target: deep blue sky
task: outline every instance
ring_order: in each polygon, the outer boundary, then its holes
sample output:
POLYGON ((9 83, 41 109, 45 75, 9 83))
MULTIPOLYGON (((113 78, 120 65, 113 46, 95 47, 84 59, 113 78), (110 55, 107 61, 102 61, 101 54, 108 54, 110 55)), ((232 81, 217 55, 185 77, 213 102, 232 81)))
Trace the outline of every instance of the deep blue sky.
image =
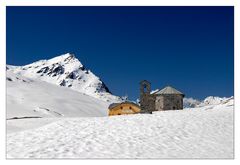
POLYGON ((119 95, 123 95, 128 94, 130 99, 136 99, 139 94, 139 84, 140 80, 147 79, 152 83, 152 89, 161 88, 167 85, 170 85, 185 93, 187 97, 192 97, 200 99, 210 95, 219 96, 233 96, 234 68, 233 42, 234 34, 233 30, 234 18, 234 7, 7 7, 7 64, 18 65, 24 65, 42 59, 46 59, 69 52, 74 53, 85 66, 102 79, 114 94, 119 95))

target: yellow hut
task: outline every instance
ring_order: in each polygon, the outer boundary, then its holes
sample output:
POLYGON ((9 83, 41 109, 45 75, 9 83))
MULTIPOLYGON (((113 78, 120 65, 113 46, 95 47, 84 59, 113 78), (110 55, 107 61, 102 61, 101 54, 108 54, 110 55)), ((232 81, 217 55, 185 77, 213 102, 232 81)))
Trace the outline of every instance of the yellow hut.
POLYGON ((130 102, 124 102, 120 103, 114 103, 110 105, 108 109, 109 109, 109 116, 118 115, 123 115, 132 114, 139 113, 140 111, 140 106, 134 103, 130 102))

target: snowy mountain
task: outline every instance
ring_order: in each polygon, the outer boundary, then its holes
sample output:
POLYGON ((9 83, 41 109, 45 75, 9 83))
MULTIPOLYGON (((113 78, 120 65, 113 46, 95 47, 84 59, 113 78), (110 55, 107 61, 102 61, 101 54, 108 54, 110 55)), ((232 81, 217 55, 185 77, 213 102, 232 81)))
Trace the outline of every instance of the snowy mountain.
POLYGON ((184 98, 183 101, 184 108, 191 108, 202 107, 210 105, 217 105, 226 104, 233 105, 234 99, 234 97, 233 96, 228 98, 226 97, 222 97, 211 96, 207 97, 203 100, 202 101, 191 98, 184 98))
POLYGON ((21 75, 16 74, 11 71, 13 70, 7 70, 7 119, 27 118, 31 118, 68 117, 87 117, 106 116, 109 103, 82 93, 66 88, 52 84, 39 80, 27 78, 21 75))
POLYGON ((183 98, 183 107, 186 108, 194 108, 198 106, 201 102, 201 101, 191 98, 183 98))
POLYGON ((43 81, 60 86, 70 88, 74 90, 105 101, 110 102, 119 102, 123 100, 120 97, 112 95, 106 85, 102 82, 100 78, 95 75, 89 70, 85 68, 85 66, 72 54, 68 53, 48 60, 42 60, 23 66, 13 66, 7 65, 7 70, 18 75, 34 80, 39 80, 43 81))
POLYGON ((233 104, 234 100, 233 96, 228 98, 226 97, 221 97, 223 98, 219 97, 210 96, 206 98, 205 98, 202 103, 201 103, 197 106, 200 107, 209 105, 213 105, 226 104, 233 104))

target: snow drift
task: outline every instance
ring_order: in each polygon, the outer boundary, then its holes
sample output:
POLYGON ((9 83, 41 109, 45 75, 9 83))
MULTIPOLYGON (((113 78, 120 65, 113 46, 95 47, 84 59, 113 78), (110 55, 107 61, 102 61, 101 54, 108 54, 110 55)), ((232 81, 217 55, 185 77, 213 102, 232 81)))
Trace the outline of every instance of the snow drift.
POLYGON ((40 122, 51 123, 36 129, 31 129, 19 132, 11 133, 7 135, 7 157, 12 158, 104 158, 152 158, 156 159, 161 158, 233 158, 233 106, 223 106, 211 109, 207 109, 172 111, 157 112, 151 115, 143 114, 123 116, 84 118, 65 118, 60 120, 49 122, 42 119, 35 119, 36 122, 40 122))

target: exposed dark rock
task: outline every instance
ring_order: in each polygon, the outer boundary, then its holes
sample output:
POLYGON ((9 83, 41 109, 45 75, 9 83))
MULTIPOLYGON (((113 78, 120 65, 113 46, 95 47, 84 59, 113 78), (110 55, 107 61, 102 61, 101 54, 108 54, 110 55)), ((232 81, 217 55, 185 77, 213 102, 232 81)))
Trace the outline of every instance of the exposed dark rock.
POLYGON ((45 67, 41 68, 38 72, 37 70, 37 73, 47 73, 49 69, 49 67, 45 67))
POLYGON ((113 94, 111 92, 108 88, 103 81, 99 80, 102 82, 101 87, 101 91, 103 89, 107 92, 111 94, 113 94))
POLYGON ((84 66, 80 66, 79 69, 84 70, 85 70, 85 67, 84 66))
POLYGON ((43 73, 47 73, 49 69, 49 67, 44 67, 43 69, 43 73))
POLYGON ((62 86, 66 86, 66 81, 64 80, 63 79, 59 85, 62 86))
POLYGON ((12 79, 8 77, 6 78, 8 81, 12 81, 12 79))
POLYGON ((72 72, 65 78, 75 79, 76 77, 75 73, 73 72, 72 72))
POLYGON ((53 73, 56 73, 57 75, 65 73, 64 72, 64 68, 60 65, 56 67, 53 71, 53 73))
POLYGON ((72 54, 63 61, 67 63, 68 63, 73 59, 75 59, 75 56, 72 54))

